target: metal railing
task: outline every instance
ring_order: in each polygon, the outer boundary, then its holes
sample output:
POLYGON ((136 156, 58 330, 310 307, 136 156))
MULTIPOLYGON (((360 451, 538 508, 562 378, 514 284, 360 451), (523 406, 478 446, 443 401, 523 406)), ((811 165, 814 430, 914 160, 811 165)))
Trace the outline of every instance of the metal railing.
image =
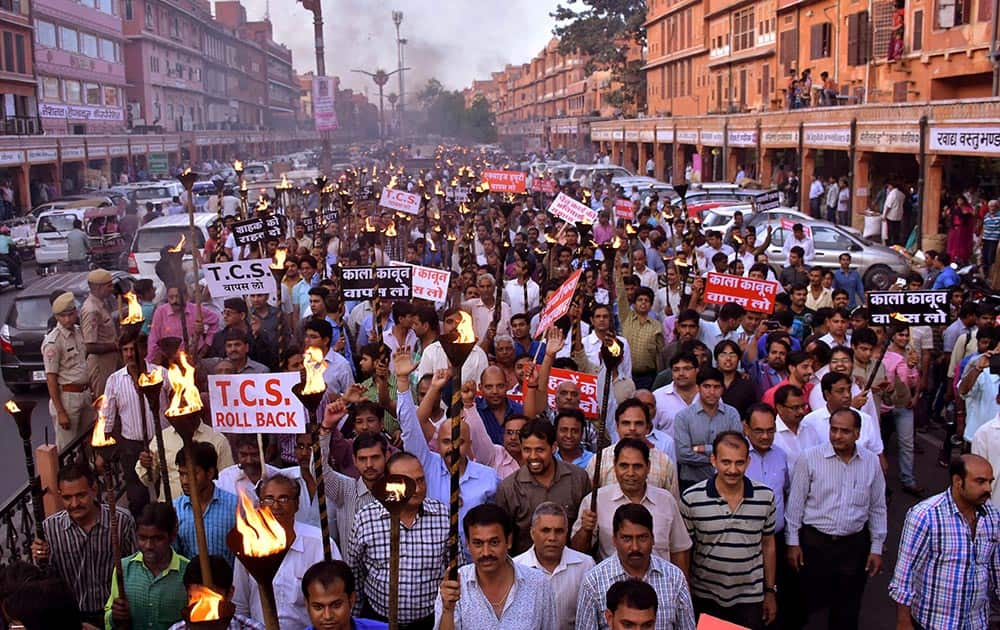
MULTIPOLYGON (((35 535, 35 525, 30 484, 26 482, 17 492, 0 507, 0 566, 19 560, 31 563, 30 547, 35 535)), ((58 456, 60 468, 79 461, 90 461, 91 453, 89 445, 92 427, 72 441, 58 456)), ((121 467, 117 465, 114 478, 116 495, 120 498, 124 493, 124 477, 121 467)), ((104 476, 98 476, 99 497, 104 497, 107 490, 104 476)))

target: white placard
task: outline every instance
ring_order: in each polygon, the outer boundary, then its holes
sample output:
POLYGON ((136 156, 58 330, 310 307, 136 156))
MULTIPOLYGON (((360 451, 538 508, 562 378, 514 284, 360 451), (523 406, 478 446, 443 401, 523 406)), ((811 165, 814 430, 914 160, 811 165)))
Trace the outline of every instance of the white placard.
POLYGON ((211 263, 203 266, 205 279, 211 295, 214 299, 233 297, 243 297, 254 294, 264 294, 273 295, 276 291, 276 284, 273 276, 269 268, 270 259, 250 259, 224 263, 211 263))
POLYGON ((401 190, 389 188, 384 188, 381 193, 380 206, 414 215, 418 214, 420 210, 421 196, 401 190))
POLYGON ((592 224, 597 222, 598 212, 590 207, 579 202, 563 193, 560 193, 553 201, 547 211, 557 217, 571 223, 583 222, 592 224))
POLYGON ((389 261, 392 266, 408 266, 412 268, 411 283, 411 297, 423 299, 434 302, 444 302, 447 296, 450 283, 450 272, 423 266, 404 263, 393 261, 389 261))
POLYGON ((293 387, 301 382, 301 375, 297 372, 266 374, 209 375, 208 384, 213 429, 226 433, 244 433, 301 434, 306 432, 307 412, 293 392, 293 387))

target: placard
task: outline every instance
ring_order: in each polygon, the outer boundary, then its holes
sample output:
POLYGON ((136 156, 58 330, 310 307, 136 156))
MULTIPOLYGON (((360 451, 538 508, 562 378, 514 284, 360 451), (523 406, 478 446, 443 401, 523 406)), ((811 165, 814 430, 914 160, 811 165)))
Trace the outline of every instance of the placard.
POLYGON ((580 393, 580 409, 588 419, 598 419, 600 408, 598 397, 597 375, 556 368, 552 368, 547 386, 548 404, 551 409, 556 409, 556 393, 560 384, 566 381, 575 382, 580 393))
POLYGON ((541 192, 545 194, 556 194, 556 181, 549 179, 537 178, 532 180, 532 192, 541 192))
POLYGON ((204 276, 211 295, 214 299, 233 297, 243 297, 254 294, 265 294, 272 295, 276 293, 276 283, 274 277, 269 268, 271 259, 250 259, 232 262, 220 263, 210 263, 203 265, 205 271, 204 276))
POLYGON ((341 269, 341 292, 344 300, 365 300, 374 298, 377 285, 380 298, 409 299, 411 295, 412 277, 412 268, 408 266, 386 266, 384 267, 346 267, 341 269))
POLYGON ((381 193, 380 206, 414 215, 418 214, 420 210, 421 196, 417 194, 411 193, 401 190, 389 188, 384 188, 381 193))
MULTIPOLYGON (((802 222, 789 219, 781 219, 780 223, 782 230, 786 233, 784 238, 789 238, 793 235, 793 226, 802 222)), ((812 238, 811 226, 802 223, 804 234, 806 238, 812 238)))
POLYGON ((947 323, 949 290, 936 291, 868 291, 867 296, 871 323, 877 325, 890 324, 895 315, 906 319, 910 325, 939 325, 947 323))
POLYGON ((762 212, 768 210, 775 209, 780 207, 780 195, 777 190, 773 190, 759 196, 754 199, 757 211, 762 212))
POLYGON ((392 266, 405 266, 412 269, 412 281, 411 286, 412 298, 419 298, 434 302, 442 302, 447 298, 451 275, 449 271, 397 262, 392 262, 392 266))
POLYGON ((236 245, 240 247, 247 245, 252 245, 270 239, 281 239, 284 234, 281 215, 272 215, 264 218, 256 217, 234 223, 232 231, 236 245))
POLYGON ((225 433, 242 433, 301 434, 306 432, 307 414, 302 404, 294 394, 292 388, 301 382, 301 375, 297 372, 266 374, 208 375, 208 385, 213 429, 225 433))
POLYGON ((568 312, 573 296, 582 273, 582 269, 578 269, 563 283, 549 301, 544 307, 540 315, 539 322, 536 333, 536 338, 541 338, 546 329, 568 312))
POLYGON ((317 231, 322 227, 330 223, 334 223, 339 221, 339 209, 335 208, 327 208, 323 210, 322 214, 319 218, 314 214, 301 217, 299 221, 303 226, 307 233, 312 233, 317 231))
POLYGON ((593 209, 588 206, 577 201, 564 193, 560 193, 553 201, 547 211, 559 218, 571 223, 583 222, 592 224, 596 222, 598 213, 593 209))
POLYGON ((719 304, 736 303, 750 311, 770 314, 774 311, 775 298, 781 288, 778 282, 767 280, 758 280, 750 278, 713 272, 708 272, 705 287, 705 302, 719 304))
POLYGON ((615 215, 616 219, 625 219, 631 221, 635 219, 635 214, 633 202, 629 199, 616 199, 614 206, 615 215))
POLYGON ((337 86, 334 77, 316 76, 312 78, 311 97, 314 116, 314 123, 316 131, 333 131, 339 128, 335 104, 335 99, 337 86))
POLYGON ((449 201, 457 203, 462 203, 468 201, 469 194, 472 189, 468 186, 462 186, 454 187, 450 186, 445 189, 445 198, 449 201))
POLYGON ((526 174, 519 171, 497 170, 483 170, 481 175, 484 182, 488 183, 491 192, 506 193, 524 193, 526 190, 526 174))

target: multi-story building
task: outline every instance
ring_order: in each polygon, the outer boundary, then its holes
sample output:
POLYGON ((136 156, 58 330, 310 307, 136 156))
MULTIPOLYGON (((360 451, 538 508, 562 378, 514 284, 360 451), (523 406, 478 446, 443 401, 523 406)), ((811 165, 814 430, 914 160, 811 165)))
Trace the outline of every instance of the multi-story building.
POLYGON ((31 21, 31 0, 0 0, 0 36, 4 42, 0 52, 0 134, 7 135, 41 134, 43 129, 38 116, 37 91, 37 82, 34 69, 35 65, 33 50, 34 31, 31 21))
POLYGON ((812 178, 846 177, 849 181, 854 222, 860 227, 865 209, 879 211, 880 193, 888 182, 904 188, 920 201, 913 224, 919 226, 925 247, 941 247, 940 208, 954 195, 973 188, 993 197, 1000 195, 1000 179, 993 166, 1000 153, 1000 66, 991 62, 991 42, 999 41, 996 0, 874 0, 866 4, 851 0, 649 0, 647 17, 648 59, 646 64, 648 117, 594 123, 590 135, 598 150, 609 152, 615 161, 633 169, 653 157, 659 177, 681 181, 689 167, 695 180, 729 180, 741 169, 764 185, 770 185, 779 166, 800 171, 804 190, 812 178))
POLYGON ((35 0, 32 13, 35 32, 35 69, 38 81, 39 113, 46 133, 67 134, 103 133, 122 131, 125 127, 124 91, 126 84, 126 73, 121 9, 129 6, 128 2, 121 4, 113 0, 35 0))

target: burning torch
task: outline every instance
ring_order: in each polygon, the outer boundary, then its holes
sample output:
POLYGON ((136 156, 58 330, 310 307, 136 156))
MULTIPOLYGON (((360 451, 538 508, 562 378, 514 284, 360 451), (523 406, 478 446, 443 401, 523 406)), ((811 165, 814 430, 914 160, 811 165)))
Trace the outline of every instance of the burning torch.
POLYGON ((36 473, 31 442, 31 414, 37 402, 26 400, 17 401, 8 400, 4 406, 6 410, 14 418, 23 447, 25 460, 25 464, 31 489, 33 513, 35 524, 35 537, 40 540, 44 540, 43 522, 45 517, 42 501, 42 491, 40 478, 36 473))
POLYGON ((189 630, 228 630, 235 612, 235 606, 216 591, 199 584, 189 586, 189 603, 183 612, 183 617, 189 630))
POLYGON ((121 546, 119 528, 119 517, 117 511, 117 495, 114 474, 117 452, 115 438, 105 435, 106 419, 104 411, 105 398, 102 394, 94 403, 97 416, 90 442, 91 446, 104 462, 105 485, 107 493, 107 499, 110 511, 110 531, 112 551, 112 556, 116 561, 115 570, 119 598, 126 599, 126 595, 121 557, 121 546))
POLYGON ((269 266, 270 271, 275 280, 276 286, 276 300, 278 311, 277 329, 278 339, 278 362, 279 368, 284 368, 285 355, 284 342, 284 315, 282 311, 282 295, 283 281, 286 272, 285 263, 287 255, 287 248, 283 247, 276 248, 275 254, 269 266))
MULTIPOLYGON (((239 498, 240 502, 236 516, 236 526, 227 534, 227 545, 258 584, 265 627, 269 630, 280 630, 273 584, 276 575, 287 552, 290 542, 288 533, 267 507, 255 508, 250 498, 241 489, 239 498)), ((199 557, 206 565, 208 556, 200 552, 199 557)))
POLYGON ((388 617, 390 630, 398 630, 399 576, 400 546, 400 513, 416 491, 416 484, 411 478, 401 475, 387 475, 378 481, 372 488, 372 493, 390 514, 390 561, 389 606, 388 617))
MULTIPOLYGON (((135 376, 132 381, 137 393, 140 397, 139 404, 142 427, 142 434, 143 448, 147 448, 149 440, 146 407, 142 399, 138 381, 139 376, 145 372, 144 358, 137 340, 133 345, 134 349, 135 376)), ((120 319, 122 330, 132 329, 136 334, 140 330, 144 319, 139 301, 133 290, 123 294, 127 304, 127 311, 125 316, 120 319)))
MULTIPOLYGON (((200 273, 199 264, 199 252, 197 251, 196 230, 194 220, 195 207, 194 206, 192 189, 194 184, 197 179, 197 175, 189 168, 178 176, 187 193, 186 203, 189 221, 189 233, 190 247, 192 258, 195 283, 195 301, 199 319, 203 317, 201 302, 201 293, 197 285, 200 273)), ((199 330, 196 337, 200 337, 203 334, 204 330, 199 330)), ((188 351, 194 353, 194 348, 188 348, 188 351)))
POLYGON ((604 378, 603 397, 601 403, 600 416, 596 419, 597 441, 595 452, 595 465, 590 510, 596 514, 597 510, 597 496, 601 480, 602 455, 608 441, 606 426, 606 420, 612 381, 614 372, 620 364, 623 358, 622 353, 623 349, 613 332, 609 332, 610 344, 606 338, 600 349, 600 356, 604 366, 604 378))
POLYGON ((161 424, 159 420, 160 404, 160 395, 163 385, 162 371, 155 367, 152 371, 140 373, 138 380, 138 387, 150 408, 153 416, 154 435, 157 445, 160 474, 163 485, 163 497, 166 503, 172 504, 172 494, 170 486, 161 424))
POLYGON ((316 412, 327 386, 323 377, 327 364, 320 349, 312 347, 306 350, 303 359, 304 381, 292 389, 308 411, 309 416, 308 429, 312 436, 312 454, 320 520, 321 533, 325 560, 332 560, 326 496, 320 442, 318 433, 319 425, 316 420, 316 412))
MULTIPOLYGON (((461 401, 462 369, 465 362, 475 347, 476 339, 471 315, 463 310, 456 315, 461 318, 454 331, 442 336, 439 340, 450 363, 452 372, 452 398, 449 411, 453 444, 458 445, 461 439, 461 401)), ((459 514, 460 492, 459 486, 460 474, 460 455, 458 447, 452 447, 449 465, 451 481, 449 547, 450 560, 449 569, 449 580, 457 580, 459 553, 459 514)))

